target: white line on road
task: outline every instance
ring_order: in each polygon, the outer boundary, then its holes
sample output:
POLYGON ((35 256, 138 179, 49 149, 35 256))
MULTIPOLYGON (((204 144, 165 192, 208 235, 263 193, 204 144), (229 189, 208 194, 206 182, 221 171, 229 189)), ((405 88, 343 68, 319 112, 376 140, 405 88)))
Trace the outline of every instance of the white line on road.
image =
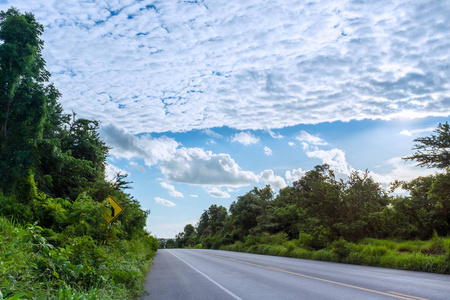
POLYGON ((242 300, 242 299, 224 287, 212 279, 208 276, 191 265, 187 262, 176 255, 170 251, 167 251, 177 258, 199 273, 207 279, 213 283, 231 296, 235 299, 238 300, 242 300))

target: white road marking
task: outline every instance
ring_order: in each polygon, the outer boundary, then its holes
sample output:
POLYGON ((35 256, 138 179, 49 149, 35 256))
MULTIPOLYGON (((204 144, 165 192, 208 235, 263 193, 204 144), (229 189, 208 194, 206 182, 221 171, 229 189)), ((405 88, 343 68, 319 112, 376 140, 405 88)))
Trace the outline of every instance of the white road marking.
POLYGON ((221 289, 237 300, 241 300, 243 299, 239 297, 221 285, 199 270, 197 269, 193 266, 170 251, 167 251, 171 254, 186 264, 193 269, 199 273, 207 279, 213 283, 221 289))

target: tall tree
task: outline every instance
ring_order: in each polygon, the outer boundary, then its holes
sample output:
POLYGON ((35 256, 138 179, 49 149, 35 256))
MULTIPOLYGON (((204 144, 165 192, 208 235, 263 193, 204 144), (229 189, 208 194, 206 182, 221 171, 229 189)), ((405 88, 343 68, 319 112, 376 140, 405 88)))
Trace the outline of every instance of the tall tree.
POLYGON ((450 167, 450 127, 447 121, 445 124, 439 123, 438 128, 434 132, 437 134, 433 134, 429 137, 421 137, 414 140, 417 144, 414 145, 413 150, 417 151, 412 155, 402 159, 409 160, 413 160, 417 161, 419 166, 432 167, 443 169, 450 167))
POLYGON ((339 230, 333 225, 341 221, 343 205, 341 198, 341 184, 335 178, 334 172, 330 168, 328 164, 315 166, 314 170, 308 171, 302 178, 297 181, 293 182, 293 187, 297 197, 300 199, 299 206, 305 209, 308 217, 307 224, 303 225, 307 228, 308 233, 315 233, 323 231, 322 235, 327 236, 331 239, 336 238, 339 234, 339 230))
POLYGON ((12 8, 5 12, 0 12, 0 72, 0 184, 0 188, 7 190, 13 188, 16 182, 21 180, 30 181, 30 171, 36 159, 36 149, 38 141, 42 138, 43 129, 47 113, 46 111, 48 99, 57 97, 57 91, 50 86, 45 85, 49 78, 49 73, 45 68, 45 62, 41 54, 43 47, 43 42, 40 38, 43 32, 43 26, 36 21, 33 14, 29 13, 22 14, 17 10, 12 8))
POLYGON ((36 80, 42 81, 48 79, 48 73, 42 69, 44 62, 41 56, 41 51, 43 47, 43 41, 39 38, 43 31, 43 26, 35 21, 34 15, 28 13, 22 14, 17 10, 12 8, 5 12, 0 12, 0 38, 3 42, 0 46, 0 95, 2 103, 1 122, 0 121, 1 145, 3 146, 8 137, 8 122, 14 110, 13 104, 15 99, 16 91, 21 84, 30 79, 30 75, 36 80), (35 75, 42 76, 40 79, 35 75))
POLYGON ((197 225, 197 231, 200 236, 207 235, 215 235, 223 228, 225 220, 228 214, 227 209, 222 206, 218 206, 214 204, 209 207, 207 211, 206 209, 201 216, 199 221, 197 225))

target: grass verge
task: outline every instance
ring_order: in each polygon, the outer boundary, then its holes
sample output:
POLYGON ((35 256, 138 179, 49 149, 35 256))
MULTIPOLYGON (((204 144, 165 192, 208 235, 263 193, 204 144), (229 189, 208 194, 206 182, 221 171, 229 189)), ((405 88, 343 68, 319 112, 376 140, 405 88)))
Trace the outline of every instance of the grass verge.
POLYGON ((230 245, 222 245, 219 249, 224 250, 289 257, 335 262, 407 270, 446 274, 450 274, 450 238, 441 238, 436 235, 428 241, 401 241, 370 239, 364 239, 357 243, 351 243, 342 239, 331 244, 323 249, 315 250, 302 242, 302 238, 293 241, 281 240, 277 243, 264 243, 264 237, 257 239, 253 238, 246 239, 246 243, 238 241, 230 245))

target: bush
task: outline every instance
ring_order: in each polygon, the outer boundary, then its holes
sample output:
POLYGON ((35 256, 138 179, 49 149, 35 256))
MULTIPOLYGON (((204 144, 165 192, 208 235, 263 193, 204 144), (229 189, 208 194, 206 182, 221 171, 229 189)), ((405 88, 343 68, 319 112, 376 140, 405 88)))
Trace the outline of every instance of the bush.
POLYGON ((265 254, 276 256, 287 256, 288 250, 285 246, 281 245, 268 245, 267 249, 266 247, 266 252, 265 254))
POLYGON ((220 237, 216 236, 207 236, 207 237, 203 239, 203 245, 208 249, 219 249, 222 244, 222 240, 220 237))
POLYGON ((315 260, 325 261, 336 262, 338 261, 338 257, 337 256, 332 250, 326 249, 323 249, 315 251, 312 254, 312 259, 315 260))
POLYGON ((345 239, 342 238, 337 241, 333 242, 331 247, 334 254, 337 256, 339 262, 340 261, 344 261, 349 255, 351 251, 349 248, 345 239))
POLYGON ((313 248, 313 238, 310 234, 304 233, 300 233, 299 235, 298 242, 299 246, 308 249, 308 248, 311 249, 313 248))
POLYGON ((156 239, 150 236, 145 236, 132 240, 118 240, 106 243, 97 242, 90 236, 85 236, 69 238, 61 234, 56 234, 58 240, 64 240, 63 245, 59 247, 53 246, 43 234, 53 236, 52 232, 34 224, 25 227, 15 224, 0 216, 0 275, 0 285, 3 297, 8 298, 21 293, 25 294, 21 298, 32 299, 133 299, 139 297, 143 292, 142 283, 152 261, 155 251, 156 239))
POLYGON ((295 258, 310 259, 312 258, 312 252, 309 251, 301 248, 297 248, 293 250, 289 253, 290 256, 295 258))

